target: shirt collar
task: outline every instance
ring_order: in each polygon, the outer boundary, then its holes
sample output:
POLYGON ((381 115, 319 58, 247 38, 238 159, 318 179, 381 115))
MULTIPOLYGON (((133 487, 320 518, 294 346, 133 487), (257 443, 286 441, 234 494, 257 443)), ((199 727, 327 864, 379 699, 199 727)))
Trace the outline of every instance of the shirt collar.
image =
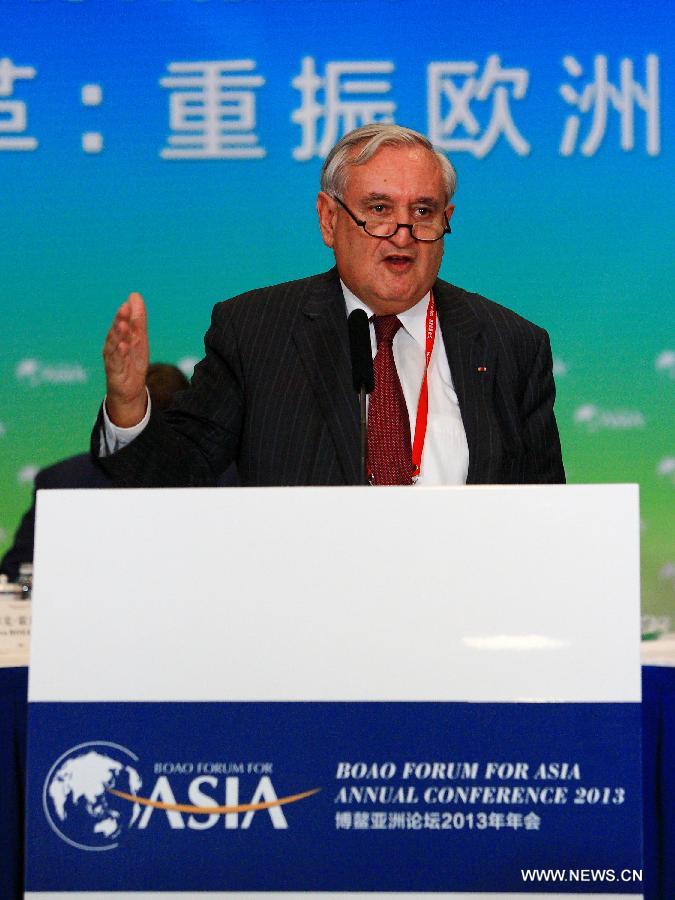
MULTIPOLYGON (((414 306, 398 315, 403 327, 424 350, 426 346, 426 318, 430 292, 427 292, 414 306)), ((340 280, 348 317, 355 309, 361 309, 365 311, 369 318, 373 315, 372 310, 362 301, 340 280)))

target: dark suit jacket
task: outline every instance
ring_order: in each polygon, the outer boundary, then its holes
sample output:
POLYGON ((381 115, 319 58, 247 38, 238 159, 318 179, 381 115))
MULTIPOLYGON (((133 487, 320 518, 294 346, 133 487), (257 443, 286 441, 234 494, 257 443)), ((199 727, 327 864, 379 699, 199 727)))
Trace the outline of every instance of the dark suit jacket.
MULTIPOLYGON (((163 414, 153 414, 146 429, 128 447, 98 462, 119 484, 131 486, 171 486, 208 485, 234 458, 242 485, 342 485, 359 483, 359 421, 357 397, 352 387, 346 312, 336 268, 324 274, 253 291, 216 305, 205 341, 206 356, 195 369, 191 389, 178 396, 174 406, 163 414)), ((565 480, 553 407, 555 393, 550 346, 546 332, 512 312, 484 298, 439 280, 434 287, 439 322, 468 440, 469 452, 468 483, 553 483, 565 480)), ((101 414, 91 441, 93 454, 98 456, 101 414)))

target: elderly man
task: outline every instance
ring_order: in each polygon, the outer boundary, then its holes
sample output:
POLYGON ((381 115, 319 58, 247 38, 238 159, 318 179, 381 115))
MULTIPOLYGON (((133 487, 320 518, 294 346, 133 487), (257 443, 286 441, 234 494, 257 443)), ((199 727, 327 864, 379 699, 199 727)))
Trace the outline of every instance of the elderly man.
POLYGON ((501 306, 437 279, 453 209, 454 169, 423 135, 398 126, 374 124, 350 132, 333 148, 323 167, 317 205, 322 238, 335 254, 336 267, 324 274, 256 290, 216 305, 205 341, 205 357, 195 370, 191 388, 162 416, 150 407, 144 381, 148 352, 145 309, 140 294, 132 294, 119 310, 104 344, 107 396, 93 435, 92 449, 106 471, 120 483, 131 485, 209 485, 234 459, 243 485, 343 485, 360 483, 359 408, 352 384, 346 315, 359 307, 369 314, 376 386, 368 401, 368 471, 373 484, 555 483, 565 481, 553 406, 555 392, 548 335, 543 330, 501 306))

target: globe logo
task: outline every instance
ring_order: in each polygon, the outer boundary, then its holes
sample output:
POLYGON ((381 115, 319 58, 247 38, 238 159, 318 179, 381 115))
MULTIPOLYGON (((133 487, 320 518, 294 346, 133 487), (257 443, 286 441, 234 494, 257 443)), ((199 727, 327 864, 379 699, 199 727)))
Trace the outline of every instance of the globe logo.
POLYGON ((141 789, 142 780, 136 768, 138 757, 125 747, 111 742, 98 741, 80 744, 67 751, 54 763, 45 780, 43 791, 43 807, 52 830, 67 843, 82 850, 109 850, 118 846, 118 838, 134 824, 141 811, 139 805, 120 798, 109 792, 111 788, 134 795, 141 789))

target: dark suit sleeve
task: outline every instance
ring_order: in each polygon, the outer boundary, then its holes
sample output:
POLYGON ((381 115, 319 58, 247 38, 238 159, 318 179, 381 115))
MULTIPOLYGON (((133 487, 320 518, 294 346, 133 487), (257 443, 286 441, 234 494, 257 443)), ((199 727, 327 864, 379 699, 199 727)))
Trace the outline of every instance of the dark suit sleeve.
POLYGON ((541 331, 536 354, 525 384, 521 410, 521 421, 526 454, 525 483, 565 483, 565 476, 559 435, 553 409, 556 392, 553 375, 552 358, 549 337, 545 331, 541 331))
POLYGON ((92 434, 91 451, 98 464, 115 482, 116 486, 147 487, 214 486, 217 478, 237 456, 244 416, 243 373, 230 314, 230 300, 214 307, 211 325, 205 337, 205 356, 195 369, 190 389, 176 396, 173 407, 163 413, 152 412, 147 426, 136 439, 116 453, 106 457, 99 457, 100 440, 103 424, 101 411, 92 434))

